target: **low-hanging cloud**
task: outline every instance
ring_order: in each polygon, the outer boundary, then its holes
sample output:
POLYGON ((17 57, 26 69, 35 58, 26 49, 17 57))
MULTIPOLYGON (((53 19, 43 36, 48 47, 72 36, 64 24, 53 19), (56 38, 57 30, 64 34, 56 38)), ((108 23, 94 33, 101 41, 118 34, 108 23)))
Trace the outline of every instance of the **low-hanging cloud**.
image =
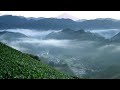
MULTIPOLYGON (((116 65, 120 66, 120 54, 119 56, 120 50, 120 43, 116 43, 106 44, 105 42, 93 41, 89 41, 71 40, 66 40, 46 39, 46 40, 38 38, 41 35, 42 36, 48 35, 46 34, 50 33, 54 31, 39 31, 23 30, 23 28, 21 32, 21 30, 10 30, 14 32, 19 32, 31 37, 25 38, 19 38, 19 39, 15 41, 11 41, 7 44, 14 48, 24 52, 31 53, 33 53, 37 55, 42 55, 46 58, 47 56, 48 60, 51 60, 55 62, 62 60, 63 62, 67 63, 69 67, 77 76, 81 76, 82 75, 86 77, 94 78, 96 76, 96 77, 97 78, 103 78, 105 72, 103 71, 110 67, 110 66, 114 66, 116 65), (95 75, 97 75, 98 72, 103 72, 98 74, 100 75, 98 76, 95 75)), ((107 31, 103 31, 105 30, 101 31, 97 31, 100 33, 101 32, 106 32, 107 35, 107 31)), ((7 41, 3 40, 5 43, 7 43, 7 41)), ((117 73, 114 74, 113 72, 112 77, 117 73)), ((118 32, 119 30, 118 31, 116 30, 115 32, 118 32)), ((110 75, 109 78, 111 77, 110 75)), ((58 32, 57 30, 56 32, 58 32)), ((106 76, 105 78, 107 78, 106 76)), ((109 76, 109 73, 108 74, 109 76)))
POLYGON ((50 33, 53 32, 60 32, 62 30, 40 30, 26 29, 9 29, 5 30, 0 30, 0 31, 4 31, 15 32, 23 34, 30 37, 40 37, 40 38, 44 37, 50 33))
MULTIPOLYGON (((104 37, 108 39, 112 37, 118 33, 120 32, 120 29, 103 29, 101 30, 90 30, 90 32, 95 33, 97 33, 104 37)), ((88 29, 87 31, 89 31, 88 29)))

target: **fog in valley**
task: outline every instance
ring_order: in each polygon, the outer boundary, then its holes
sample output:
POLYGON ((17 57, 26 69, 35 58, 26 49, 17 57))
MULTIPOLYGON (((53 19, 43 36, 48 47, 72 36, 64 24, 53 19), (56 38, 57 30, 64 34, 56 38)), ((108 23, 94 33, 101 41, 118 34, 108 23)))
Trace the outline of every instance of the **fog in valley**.
MULTIPOLYGON (((0 30, 0 32, 6 31, 10 32, 19 33, 25 36, 22 37, 21 35, 21 37, 13 36, 12 40, 10 37, 2 36, 0 36, 0 41, 12 47, 25 53, 27 53, 39 56, 42 60, 44 62, 48 64, 53 63, 55 68, 64 72, 69 73, 72 75, 75 75, 79 77, 88 78, 120 78, 120 73, 119 75, 120 69, 120 43, 116 42, 115 43, 96 40, 88 40, 68 39, 55 39, 45 38, 48 34, 53 33, 51 32, 58 33, 62 31, 60 30, 39 30, 21 29, 9 29, 5 30, 0 30), (64 67, 62 66, 63 64, 64 66, 64 67)), ((109 29, 107 30, 86 30, 86 32, 90 31, 90 32, 98 34, 104 37, 106 38, 104 39, 109 39, 116 35, 116 34, 120 32, 120 30, 118 29, 109 29)))
POLYGON ((109 29, 105 30, 101 29, 103 30, 100 29, 98 30, 87 30, 85 31, 89 31, 93 33, 97 33, 106 38, 109 39, 115 35, 120 32, 120 29, 109 29))

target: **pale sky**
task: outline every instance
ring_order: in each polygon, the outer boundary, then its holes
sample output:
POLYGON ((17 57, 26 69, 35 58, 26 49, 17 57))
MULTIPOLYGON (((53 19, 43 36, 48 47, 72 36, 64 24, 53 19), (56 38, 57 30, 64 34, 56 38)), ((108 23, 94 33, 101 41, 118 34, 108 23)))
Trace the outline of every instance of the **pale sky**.
POLYGON ((12 15, 10 14, 15 15, 16 15, 28 17, 46 17, 47 18, 52 17, 56 17, 63 13, 66 13, 76 17, 80 19, 88 19, 103 18, 107 18, 120 19, 120 11, 0 11, 0 15, 7 15, 5 14, 9 15, 7 14, 12 15))

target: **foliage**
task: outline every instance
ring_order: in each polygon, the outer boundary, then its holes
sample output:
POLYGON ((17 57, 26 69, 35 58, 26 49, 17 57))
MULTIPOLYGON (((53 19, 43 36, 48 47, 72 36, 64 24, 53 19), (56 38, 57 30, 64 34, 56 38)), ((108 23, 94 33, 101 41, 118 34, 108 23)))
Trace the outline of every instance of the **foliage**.
POLYGON ((0 79, 73 79, 73 77, 62 73, 58 71, 51 67, 44 64, 40 61, 37 60, 33 58, 29 55, 23 53, 17 50, 13 49, 8 46, 7 46, 4 44, 0 43, 0 79))

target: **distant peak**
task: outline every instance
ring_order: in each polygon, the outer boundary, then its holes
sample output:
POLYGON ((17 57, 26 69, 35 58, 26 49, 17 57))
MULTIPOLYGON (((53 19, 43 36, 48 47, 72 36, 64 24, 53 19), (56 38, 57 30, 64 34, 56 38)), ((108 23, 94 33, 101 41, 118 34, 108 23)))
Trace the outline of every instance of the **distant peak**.
POLYGON ((60 18, 60 19, 62 18, 67 19, 71 19, 75 21, 80 19, 78 18, 73 16, 66 13, 64 13, 60 15, 56 18, 60 18))

